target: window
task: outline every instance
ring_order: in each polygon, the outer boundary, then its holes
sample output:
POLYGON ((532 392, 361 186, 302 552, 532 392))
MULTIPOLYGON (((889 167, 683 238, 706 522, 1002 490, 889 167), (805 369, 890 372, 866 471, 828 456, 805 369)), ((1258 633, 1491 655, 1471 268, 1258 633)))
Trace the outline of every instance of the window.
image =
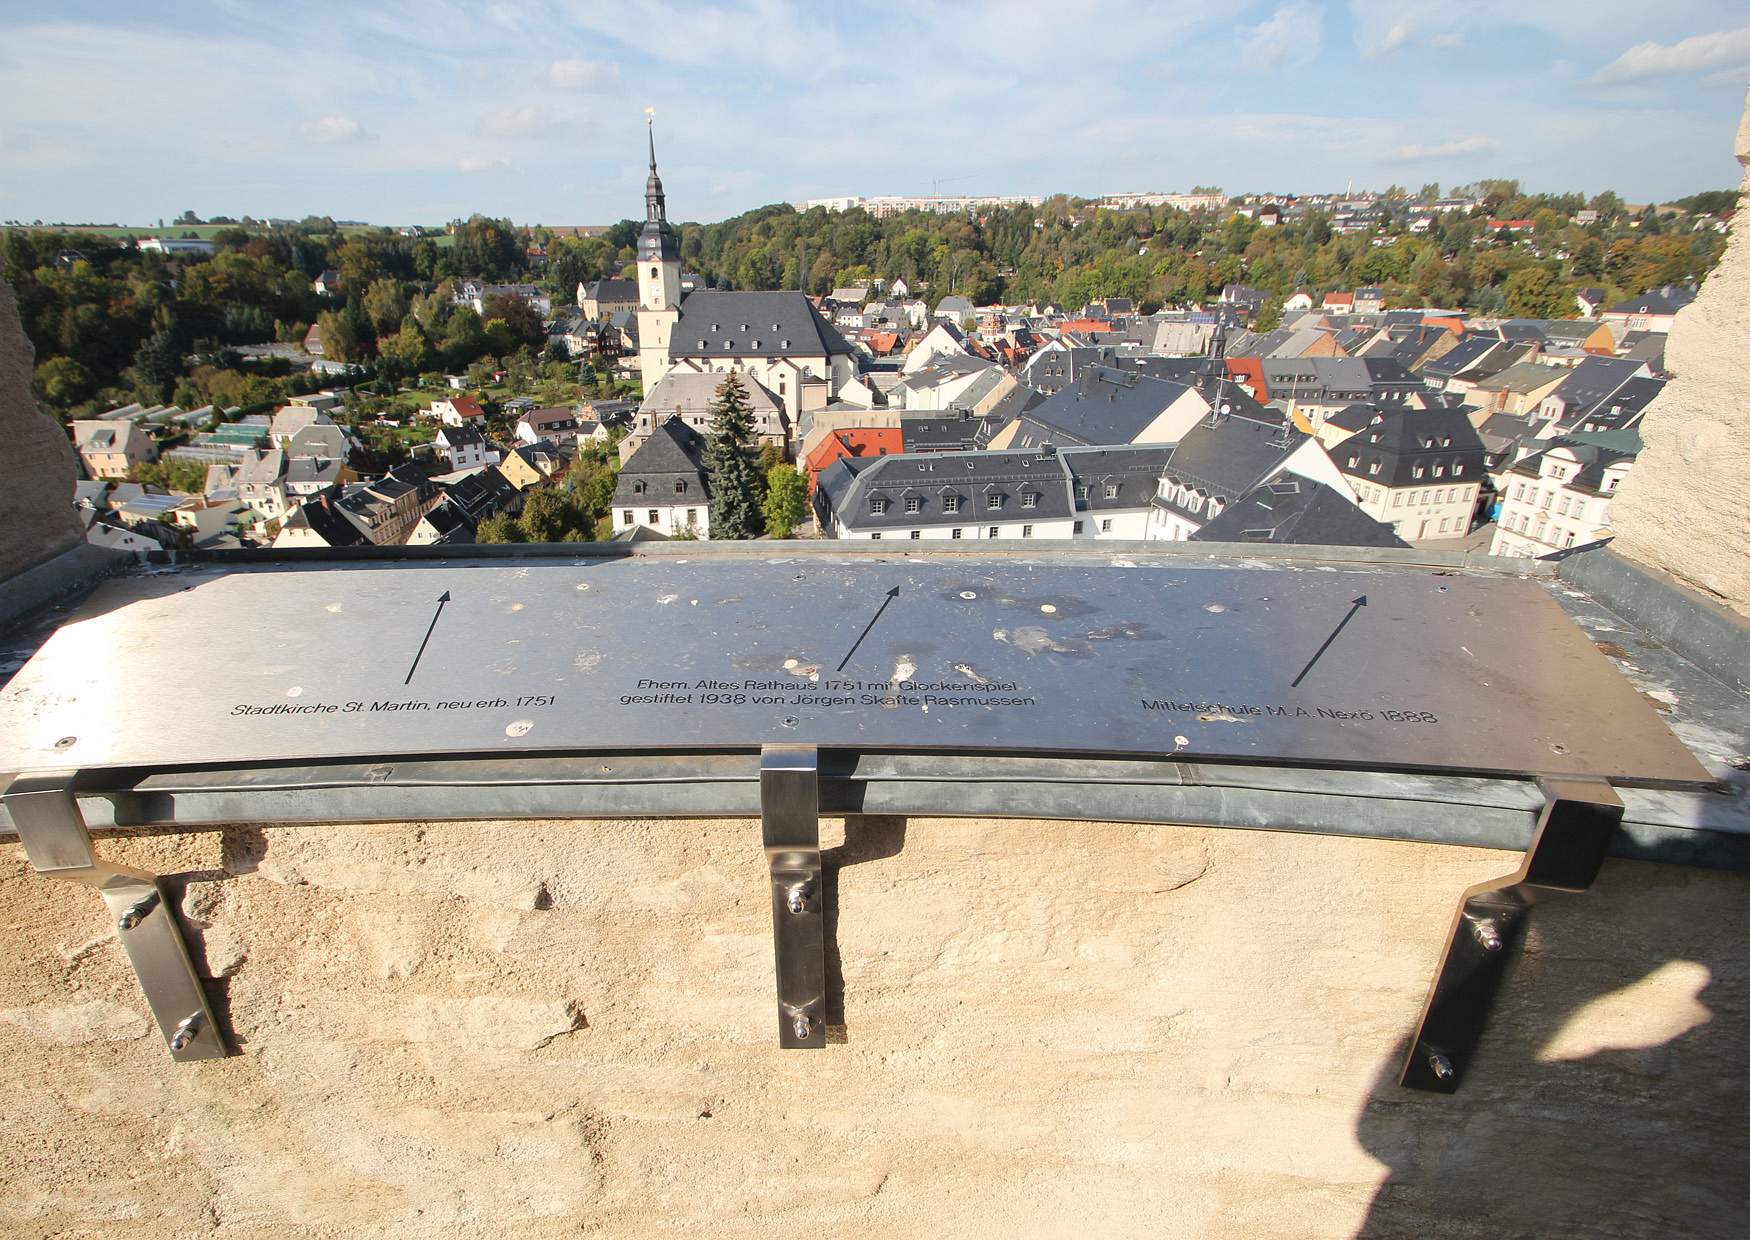
POLYGON ((1034 526, 1031 524, 1023 524, 1022 529, 1021 538, 1031 538, 1033 535, 1034 526))
POLYGON ((1562 544, 1564 548, 1573 546, 1574 544, 1576 535, 1572 530, 1565 534, 1562 544))
POLYGON ((987 498, 987 508, 993 510, 1000 510, 1003 506, 1003 496, 999 494, 990 494, 987 498))
POLYGON ((1449 523, 1449 518, 1442 518, 1439 523, 1438 530, 1439 532, 1444 533, 1448 531, 1449 523))
POLYGON ((1516 484, 1512 494, 1512 499, 1517 501, 1523 498, 1524 492, 1524 484, 1516 484))
POLYGON ((1075 496, 1077 500, 1086 500, 1089 496, 1089 487, 1083 483, 1077 483, 1075 489, 1075 496))
POLYGON ((624 524, 629 525, 635 524, 635 516, 632 510, 625 510, 623 514, 624 520, 624 524))
POLYGON ((641 480, 634 482, 633 491, 636 494, 642 494, 645 490, 645 483, 641 480))
POLYGON ((886 513, 888 501, 885 497, 877 496, 871 498, 871 512, 876 515, 881 515, 886 513))
POLYGON ((647 514, 648 516, 648 524, 653 526, 658 524, 660 519, 659 509, 649 509, 647 514))
POLYGON ((675 484, 675 494, 684 494, 686 490, 686 482, 683 480, 677 480, 675 484))
POLYGON ((1105 498, 1117 498, 1119 489, 1118 485, 1114 483, 1108 483, 1105 487, 1105 498))
POLYGON ((880 540, 882 536, 881 533, 877 532, 876 533, 872 533, 870 537, 872 541, 876 541, 880 540))
POLYGON ((1568 497, 1564 496, 1561 501, 1557 509, 1558 515, 1566 516, 1569 512, 1570 501, 1568 497))
POLYGON ((917 513, 921 511, 922 501, 921 497, 907 497, 905 501, 905 511, 908 513, 917 513))
POLYGON ((1459 462, 1452 465, 1452 475, 1455 477, 1461 476, 1463 472, 1463 466, 1459 462))
POLYGON ((1445 468, 1444 464, 1435 464, 1432 468, 1432 474, 1435 478, 1444 476, 1445 468))
POLYGON ((1083 522, 1079 520, 1073 523, 1072 534, 1079 535, 1083 533, 1083 522))
POLYGON ((921 530, 911 530, 909 536, 911 540, 921 540, 921 530))
POLYGON ((963 531, 961 527, 954 527, 951 532, 951 539, 956 540, 961 540, 963 531))
POLYGON ((995 539, 999 537, 999 527, 995 526, 989 527, 987 538, 991 539, 995 539))
POLYGON ((1380 462, 1376 460, 1377 461, 1370 462, 1368 469, 1369 475, 1378 475, 1380 468, 1380 462))
POLYGON ((1555 493, 1553 491, 1544 495, 1542 501, 1542 508, 1546 510, 1551 509, 1555 493))
POLYGON ((687 508, 686 522, 690 526, 697 524, 697 508, 687 508))
POLYGON ((1425 472, 1424 467, 1420 465, 1415 465, 1412 470, 1412 476, 1419 479, 1423 477, 1425 472))
POLYGON ((1403 497, 1403 493, 1394 491, 1392 499, 1392 507, 1398 507, 1402 506, 1403 497))
POLYGON ((1104 533, 1110 532, 1112 527, 1112 519, 1106 518, 1101 520, 1101 532, 1104 533))
POLYGON ((1025 493, 1022 497, 1022 507, 1029 509, 1037 507, 1037 502, 1039 497, 1037 493, 1025 493))
POLYGON ((953 514, 959 512, 960 498, 958 495, 946 495, 942 499, 944 513, 953 514))

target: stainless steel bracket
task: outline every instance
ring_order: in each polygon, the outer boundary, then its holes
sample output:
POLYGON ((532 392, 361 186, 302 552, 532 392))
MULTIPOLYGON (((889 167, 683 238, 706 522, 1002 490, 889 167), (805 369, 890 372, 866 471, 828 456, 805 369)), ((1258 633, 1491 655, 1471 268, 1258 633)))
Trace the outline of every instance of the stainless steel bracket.
POLYGON ((819 827, 818 750, 812 745, 769 744, 761 748, 760 795, 763 842, 770 872, 780 1047, 789 1049, 825 1047, 825 956, 824 893, 819 827))
POLYGON ((1407 1088, 1450 1094, 1458 1089, 1479 1042, 1512 951, 1522 934, 1537 890, 1580 892, 1592 885, 1625 809, 1609 783, 1600 780, 1540 779, 1546 800, 1531 844, 1517 873, 1465 890, 1398 1083, 1407 1088))
POLYGON ((189 954, 169 894, 155 874, 107 863, 98 857, 73 792, 76 772, 70 769, 18 777, 1 794, 31 865, 39 874, 94 887, 105 900, 151 1011, 174 1060, 185 1062, 224 1057, 230 1052, 189 954))

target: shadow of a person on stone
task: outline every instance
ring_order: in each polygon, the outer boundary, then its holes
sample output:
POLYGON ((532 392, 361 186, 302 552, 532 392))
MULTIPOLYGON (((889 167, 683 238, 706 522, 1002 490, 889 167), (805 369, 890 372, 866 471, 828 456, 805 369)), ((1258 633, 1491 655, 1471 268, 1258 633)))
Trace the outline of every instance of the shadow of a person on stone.
POLYGON ((1468 1071, 1456 1095, 1416 1092, 1396 1084, 1409 1034, 1379 1071, 1356 1127, 1361 1146, 1390 1169, 1356 1235, 1367 1240, 1403 1237, 1745 1237, 1750 1231, 1750 1094, 1744 1065, 1750 1048, 1750 953, 1746 953, 1750 876, 1612 860, 1587 893, 1541 897, 1468 1071))

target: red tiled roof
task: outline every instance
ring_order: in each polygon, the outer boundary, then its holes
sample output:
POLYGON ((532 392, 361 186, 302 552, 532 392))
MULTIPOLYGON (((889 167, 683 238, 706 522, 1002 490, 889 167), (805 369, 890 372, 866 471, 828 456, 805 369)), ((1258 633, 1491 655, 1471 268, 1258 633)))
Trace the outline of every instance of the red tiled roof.
POLYGON ((475 397, 469 394, 464 393, 451 398, 451 404, 459 415, 465 417, 484 417, 484 411, 475 397))
POLYGON ((1349 292, 1330 292, 1324 296, 1322 304, 1326 306, 1352 305, 1355 297, 1349 292))
POLYGON ((837 460, 846 457, 867 457, 904 452, 902 431, 896 427, 850 428, 832 431, 805 457, 810 494, 814 491, 819 473, 837 460))
POLYGON ((1110 332, 1115 330, 1114 325, 1108 320, 1081 319, 1077 320, 1068 320, 1058 325, 1060 332, 1072 332, 1082 334, 1089 334, 1103 332, 1110 332))
POLYGON ((1228 374, 1251 388, 1255 399, 1262 403, 1270 399, 1260 357, 1230 357, 1225 359, 1228 374))

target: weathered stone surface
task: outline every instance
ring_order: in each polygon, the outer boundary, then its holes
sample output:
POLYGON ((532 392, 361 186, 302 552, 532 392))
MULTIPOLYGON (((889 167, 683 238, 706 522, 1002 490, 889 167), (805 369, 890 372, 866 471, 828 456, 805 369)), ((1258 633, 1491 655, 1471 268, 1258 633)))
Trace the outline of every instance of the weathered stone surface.
POLYGON ((7 1105, 0 1108, 0 1235, 456 1238, 684 1234, 759 1239, 794 1231, 861 1237, 1741 1236, 1750 1222, 1743 1060, 1750 1047, 1750 969, 1737 932, 1750 912, 1750 878, 1651 865, 1611 864, 1588 894, 1544 901, 1467 1087, 1453 1099, 1404 1094, 1391 1082, 1461 889, 1512 869, 1513 857, 1487 851, 1277 834, 1128 825, 867 819, 827 830, 834 850, 831 975, 842 980, 843 1034, 820 1054, 774 1048, 769 895, 757 823, 739 822, 511 823, 289 828, 104 842, 115 859, 189 876, 183 903, 207 941, 248 946, 220 993, 241 1052, 226 1061, 173 1067, 157 1035, 62 1044, 34 1033, 89 1005, 86 1030, 145 1009, 95 895, 30 875, 15 847, 0 847, 0 894, 10 949, 0 957, 7 1105), (542 882, 544 902, 514 895, 542 882))
MULTIPOLYGON (((1640 429, 1645 446, 1610 507, 1617 551, 1718 596, 1740 611, 1750 615, 1750 374, 1742 364, 1750 348, 1750 236, 1735 226, 1721 262, 1705 280, 1696 301, 1679 315, 1668 343, 1666 361, 1675 378, 1649 407, 1640 429)), ((1740 161, 1750 167, 1750 109, 1748 105, 1735 150, 1740 161)), ((1750 174, 1742 187, 1750 193, 1750 174)))
POLYGON ((72 506, 74 481, 79 475, 77 460, 65 431, 38 411, 31 389, 35 352, 21 329, 15 296, 0 258, 0 445, 4 445, 4 485, 0 485, 0 581, 81 542, 83 534, 72 506))

